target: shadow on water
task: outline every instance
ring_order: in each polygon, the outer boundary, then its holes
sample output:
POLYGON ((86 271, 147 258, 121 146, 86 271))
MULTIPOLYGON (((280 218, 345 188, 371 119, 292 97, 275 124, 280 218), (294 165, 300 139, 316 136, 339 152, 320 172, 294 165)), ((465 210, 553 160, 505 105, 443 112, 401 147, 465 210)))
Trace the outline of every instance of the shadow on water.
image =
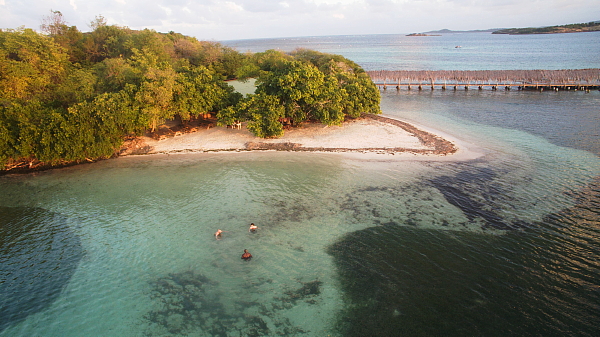
POLYGON ((328 253, 333 256, 347 304, 338 321, 338 326, 343 336, 430 336, 434 335, 457 336, 597 336, 600 331, 600 209, 600 178, 574 195, 576 205, 545 217, 540 223, 532 224, 522 231, 508 231, 506 235, 493 236, 464 232, 419 229, 399 223, 382 225, 348 234, 328 249, 328 253))
POLYGON ((504 191, 505 188, 494 182, 495 179, 499 174, 489 167, 474 167, 468 169, 461 170, 454 176, 439 176, 431 179, 430 184, 441 192, 445 199, 451 204, 459 208, 468 218, 471 221, 481 218, 484 222, 483 228, 492 228, 502 230, 516 229, 524 226, 525 224, 517 222, 510 222, 494 211, 494 206, 500 203, 509 204, 511 200, 505 200, 509 194, 504 191))
POLYGON ((22 207, 0 207, 0 276, 0 332, 24 320, 30 315, 37 313, 46 309, 57 299, 73 275, 82 256, 82 250, 79 237, 69 229, 65 216, 40 208, 22 207))

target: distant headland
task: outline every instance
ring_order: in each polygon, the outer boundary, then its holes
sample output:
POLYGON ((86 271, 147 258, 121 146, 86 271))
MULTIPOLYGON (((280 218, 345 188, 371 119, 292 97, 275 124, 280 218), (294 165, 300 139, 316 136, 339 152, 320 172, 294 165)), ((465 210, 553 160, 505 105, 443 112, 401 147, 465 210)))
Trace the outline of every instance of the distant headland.
POLYGON ((509 34, 513 35, 520 34, 547 34, 568 33, 585 32, 596 31, 600 31, 600 21, 593 21, 595 22, 573 24, 550 26, 533 28, 535 27, 525 28, 514 28, 498 30, 491 33, 493 34, 509 34))
POLYGON ((571 33, 583 32, 600 31, 600 20, 586 23, 567 24, 563 25, 540 27, 518 28, 495 28, 480 30, 455 30, 445 29, 430 31, 419 33, 413 33, 405 36, 440 36, 440 34, 472 33, 512 34, 510 35, 525 34, 548 34, 571 33))
POLYGON ((503 28, 491 28, 493 29, 477 30, 454 30, 444 29, 432 31, 430 31, 422 33, 423 34, 441 34, 462 33, 483 33, 487 32, 492 33, 501 29, 503 28))

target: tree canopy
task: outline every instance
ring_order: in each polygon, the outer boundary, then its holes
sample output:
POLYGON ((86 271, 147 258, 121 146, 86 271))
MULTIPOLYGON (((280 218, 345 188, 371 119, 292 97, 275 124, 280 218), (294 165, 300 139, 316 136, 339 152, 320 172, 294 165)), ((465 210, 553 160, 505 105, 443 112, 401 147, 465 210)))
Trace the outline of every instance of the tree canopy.
POLYGON ((353 62, 341 56, 322 53, 310 50, 297 50, 289 55, 279 51, 269 50, 251 56, 236 74, 242 79, 255 76, 257 86, 255 94, 248 95, 236 105, 220 112, 218 116, 222 125, 231 124, 235 121, 249 121, 249 128, 256 136, 268 138, 283 136, 283 126, 281 121, 285 120, 297 125, 309 121, 321 122, 327 125, 340 125, 347 117, 355 118, 364 113, 379 113, 380 93, 364 70, 353 62), (268 107, 278 107, 267 112, 257 113, 258 106, 264 110, 268 107))
POLYGON ((115 155, 125 139, 155 128, 166 120, 175 119, 184 122, 212 112, 217 113, 219 125, 227 125, 248 120, 248 129, 259 137, 277 137, 283 135, 284 121, 300 124, 307 121, 316 121, 331 125, 340 124, 344 118, 379 112, 379 92, 365 72, 355 63, 340 56, 301 49, 288 54, 273 50, 254 54, 244 54, 215 42, 202 41, 173 32, 161 33, 146 29, 139 31, 108 24, 101 15, 89 24, 93 31, 82 33, 74 26, 69 26, 59 11, 53 11, 42 23, 40 32, 25 28, 0 30, 0 170, 39 163, 54 165, 104 158, 115 155), (257 78, 256 93, 245 97, 235 91, 225 80, 237 78, 242 79, 257 78))

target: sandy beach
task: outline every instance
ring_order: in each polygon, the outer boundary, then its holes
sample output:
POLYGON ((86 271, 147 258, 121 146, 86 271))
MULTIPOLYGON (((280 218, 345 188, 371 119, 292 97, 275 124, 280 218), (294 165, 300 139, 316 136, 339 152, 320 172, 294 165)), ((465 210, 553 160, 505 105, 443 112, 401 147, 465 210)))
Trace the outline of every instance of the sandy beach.
POLYGON ((478 157, 481 153, 468 144, 463 144, 458 140, 431 130, 427 130, 387 116, 377 115, 368 115, 363 118, 347 121, 340 126, 328 126, 308 123, 286 131, 283 137, 275 139, 264 139, 255 137, 243 124, 241 130, 222 127, 199 127, 190 132, 174 132, 158 139, 147 136, 141 137, 131 142, 121 151, 121 155, 144 154, 167 154, 184 153, 260 151, 292 151, 337 153, 365 159, 382 158, 442 160, 466 160, 478 157))

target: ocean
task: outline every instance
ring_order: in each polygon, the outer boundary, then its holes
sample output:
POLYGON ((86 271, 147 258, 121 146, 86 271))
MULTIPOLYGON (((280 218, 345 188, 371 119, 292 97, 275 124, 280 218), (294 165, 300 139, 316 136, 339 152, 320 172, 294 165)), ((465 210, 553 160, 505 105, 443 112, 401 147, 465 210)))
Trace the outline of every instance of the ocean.
MULTIPOLYGON (((382 113, 447 134, 480 148, 484 155, 476 160, 456 162, 430 160, 398 161, 385 154, 380 159, 364 160, 325 153, 257 152, 136 156, 35 173, 0 176, 0 336, 429 336, 433 335, 480 336, 597 336, 600 330, 600 91, 535 91, 447 90, 388 90, 382 92, 382 113), (244 248, 254 255, 251 261, 240 260, 244 248), (217 228, 226 231, 220 241, 213 236, 217 228), (256 233, 247 232, 250 222, 260 227, 256 233)), ((513 36, 473 33, 426 37, 409 37, 398 35, 343 36, 231 41, 223 42, 242 51, 306 48, 345 55, 367 69, 450 70, 599 68, 600 33, 513 36)))
POLYGON ((316 50, 327 53, 340 54, 356 62, 366 70, 515 70, 545 69, 547 70, 600 68, 600 60, 597 56, 600 52, 600 33, 596 32, 565 34, 511 35, 484 33, 454 33, 437 36, 408 36, 395 34, 323 36, 221 41, 224 45, 232 47, 242 52, 262 52, 271 49, 287 52, 302 48, 316 50))

